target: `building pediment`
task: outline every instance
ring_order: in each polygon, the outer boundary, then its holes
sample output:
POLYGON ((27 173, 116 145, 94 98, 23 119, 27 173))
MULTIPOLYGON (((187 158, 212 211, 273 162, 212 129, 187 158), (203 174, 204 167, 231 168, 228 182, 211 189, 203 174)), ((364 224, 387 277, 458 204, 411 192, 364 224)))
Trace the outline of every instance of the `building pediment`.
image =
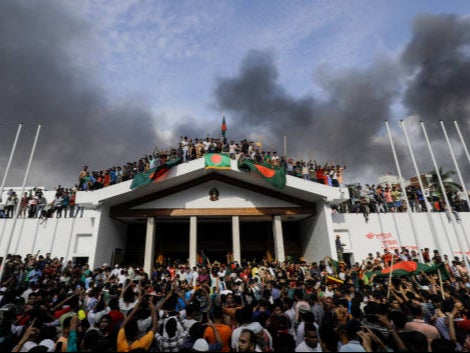
POLYGON ((132 180, 124 182, 91 192, 80 192, 77 196, 77 203, 91 206, 106 205, 114 208, 122 205, 148 202, 154 200, 157 194, 161 197, 166 194, 177 192, 214 179, 224 180, 232 184, 238 183, 242 188, 273 196, 277 199, 285 199, 289 202, 297 200, 304 204, 311 205, 321 201, 335 204, 346 200, 350 197, 347 188, 337 188, 328 186, 288 175, 285 188, 281 190, 272 186, 260 177, 238 170, 237 163, 234 159, 230 170, 204 170, 204 159, 202 158, 172 167, 161 181, 143 186, 135 189, 130 189, 132 180))
POLYGON ((173 187, 155 192, 117 206, 111 207, 110 214, 115 217, 181 216, 202 215, 212 216, 241 215, 288 215, 311 214, 315 212, 315 203, 297 198, 278 191, 266 188, 229 177, 223 173, 207 173, 201 177, 173 187))
POLYGON ((216 179, 214 179, 173 194, 165 196, 131 207, 132 210, 143 209, 183 208, 189 209, 196 208, 253 208, 276 207, 301 207, 298 204, 282 199, 277 198, 265 193, 256 192, 228 182, 216 179))

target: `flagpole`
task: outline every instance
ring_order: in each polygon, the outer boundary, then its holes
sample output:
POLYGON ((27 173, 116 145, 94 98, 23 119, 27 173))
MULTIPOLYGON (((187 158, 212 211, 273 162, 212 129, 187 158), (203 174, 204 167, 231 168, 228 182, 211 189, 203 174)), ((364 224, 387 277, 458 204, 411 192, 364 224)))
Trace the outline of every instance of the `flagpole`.
MULTIPOLYGON (((16 206, 13 221, 12 227, 8 238, 7 245, 5 249, 3 259, 3 263, 0 269, 0 283, 1 283, 8 253, 14 233, 15 228, 19 213, 21 206, 21 202, 18 202, 16 206)), ((22 196, 24 192, 31 165, 36 147, 41 127, 39 124, 37 130, 32 149, 28 163, 23 181, 22 187, 20 195, 22 196)))
POLYGON ((287 137, 288 136, 284 135, 284 155, 287 159, 287 137))
MULTIPOLYGON (((411 223, 414 240, 419 249, 421 249, 421 245, 419 239, 417 230, 416 225, 412 216, 411 211, 409 200, 406 192, 406 188, 404 182, 401 170, 395 148, 390 129, 389 124, 387 120, 385 120, 385 124, 387 129, 388 134, 392 151, 397 169, 398 174, 400 181, 401 188, 407 205, 407 212, 409 219, 411 223)), ((423 262, 422 254, 419 250, 418 253, 421 262, 423 262)))
MULTIPOLYGON (((422 129, 432 159, 442 192, 442 195, 446 204, 447 210, 450 206, 450 205, 444 185, 439 170, 429 139, 423 121, 420 122, 422 129)), ((464 259, 465 264, 467 269, 469 268, 468 260, 466 254, 463 250, 463 248, 454 217, 450 217, 451 221, 461 254, 464 259)))
POLYGON ((442 279, 442 275, 440 269, 438 269, 438 274, 439 278, 440 288, 442 299, 445 299, 445 295, 443 285, 442 279))
MULTIPOLYGON (((445 127, 444 123, 441 119, 440 122, 447 144, 448 144, 452 159, 454 164, 461 184, 465 195, 469 195, 465 185, 456 157, 445 127)), ((470 248, 470 246, 468 242, 468 236, 465 227, 461 226, 461 227, 464 237, 465 244, 467 248, 467 252, 470 248)), ((466 196, 466 200, 469 211, 470 209, 470 201, 468 200, 468 196, 466 196)), ((451 214, 450 217, 453 217, 453 210, 450 210, 451 214)), ((449 207, 451 206, 450 204, 449 207)))
POLYGON ((392 278, 393 269, 394 259, 394 254, 392 253, 391 265, 390 268, 389 281, 387 297, 387 300, 389 300, 391 290, 392 278))
POLYGON ((3 193, 6 180, 10 167, 16 148, 21 129, 22 129, 23 123, 19 123, 16 135, 10 154, 6 169, 5 170, 4 174, 0 188, 0 202, 2 199, 3 193))
MULTIPOLYGON (((454 120, 454 124, 455 126, 460 139, 466 155, 469 162, 470 164, 470 155, 463 137, 462 135, 457 121, 454 120)), ((468 195, 467 196, 468 198, 468 195)))
MULTIPOLYGON (((465 195, 469 195, 465 185, 457 160, 455 156, 454 150, 450 142, 446 129, 442 120, 440 120, 440 123, 450 151, 452 159, 456 169, 459 179, 460 182, 465 193, 465 195)), ((466 201, 469 209, 470 211, 470 203, 468 199, 468 197, 466 197, 466 201)))
MULTIPOLYGON (((436 226, 432 217, 431 212, 431 206, 428 200, 425 195, 424 185, 421 178, 421 174, 418 168, 417 164, 407 131, 405 125, 404 120, 400 120, 401 126, 404 133, 407 144, 418 180, 420 187, 421 192, 423 196, 425 205, 428 222, 430 226, 431 231, 434 242, 434 245, 438 248, 440 253, 443 254, 443 249, 438 236, 436 232, 436 226)), ((452 248, 448 242, 450 252, 452 248)), ((425 249, 419 249, 419 253, 420 252, 425 249)))

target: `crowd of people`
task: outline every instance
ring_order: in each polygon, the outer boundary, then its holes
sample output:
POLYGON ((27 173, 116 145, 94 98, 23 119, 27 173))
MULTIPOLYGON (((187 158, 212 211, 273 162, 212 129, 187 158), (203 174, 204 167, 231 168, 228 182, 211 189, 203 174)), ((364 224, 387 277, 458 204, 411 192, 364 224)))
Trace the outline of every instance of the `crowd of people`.
POLYGON ((337 269, 329 257, 315 262, 256 262, 203 263, 195 267, 182 263, 155 262, 150 274, 137 267, 105 264, 92 270, 87 264, 64 262, 64 258, 52 258, 50 254, 21 256, 8 254, 0 287, 0 350, 17 352, 128 351, 176 352, 182 351, 263 352, 289 351, 306 352, 336 351, 345 352, 409 352, 465 352, 470 350, 470 281, 465 264, 457 257, 450 261, 435 251, 426 261, 446 264, 445 273, 420 273, 414 276, 381 277, 369 274, 398 265, 398 261, 414 261, 418 258, 403 249, 395 255, 386 248, 383 253, 371 254, 361 262, 348 265, 340 261, 337 269))
POLYGON ((342 174, 346 166, 334 165, 332 161, 321 165, 314 161, 295 160, 287 157, 278 155, 276 151, 265 151, 259 142, 244 140, 238 141, 216 138, 190 138, 182 136, 177 147, 164 150, 156 150, 152 153, 144 156, 135 162, 129 162, 122 166, 114 166, 105 170, 90 172, 86 164, 78 176, 78 190, 94 190, 132 179, 136 174, 148 171, 171 160, 181 158, 183 163, 203 157, 207 153, 225 153, 232 159, 237 160, 242 156, 250 159, 259 164, 267 165, 275 169, 283 167, 286 174, 332 186, 339 187, 343 182, 342 174))
POLYGON ((226 153, 233 159, 248 158, 259 164, 267 165, 273 168, 284 168, 285 174, 334 187, 348 187, 350 195, 350 200, 333 209, 338 212, 363 213, 367 221, 369 213, 388 212, 405 212, 408 208, 413 212, 421 212, 426 211, 428 207, 434 212, 454 212, 458 220, 458 212, 469 212, 467 200, 462 189, 448 191, 448 198, 451 205, 448 209, 436 185, 426 185, 424 192, 417 186, 411 185, 403 192, 400 184, 381 183, 363 186, 359 183, 345 184, 343 178, 345 167, 330 161, 320 165, 316 160, 304 161, 280 155, 275 151, 265 151, 259 142, 245 140, 237 141, 210 137, 193 139, 181 136, 178 146, 167 150, 157 150, 150 154, 144 156, 135 162, 129 162, 122 166, 114 166, 106 170, 89 172, 88 166, 84 166, 78 177, 77 190, 94 190, 132 179, 136 174, 148 171, 171 160, 181 158, 182 162, 186 162, 203 157, 207 153, 226 153), (409 199, 407 204, 405 196, 409 199))
POLYGON ((366 183, 364 187, 359 183, 347 185, 350 193, 350 199, 335 209, 335 211, 345 213, 349 212, 354 213, 363 213, 367 222, 370 213, 405 212, 409 209, 413 212, 425 212, 429 209, 433 212, 446 212, 448 215, 453 214, 457 222, 460 222, 459 212, 469 212, 467 198, 462 187, 454 190, 451 189, 447 190, 447 197, 451 207, 447 207, 444 197, 440 193, 438 187, 433 185, 425 187, 423 193, 420 187, 409 185, 404 192, 399 184, 390 184, 384 183, 376 185, 370 185, 366 183))
POLYGON ((19 207, 18 213, 18 217, 23 218, 40 218, 44 220, 48 218, 55 217, 59 218, 63 216, 65 218, 69 217, 74 218, 79 215, 83 216, 84 209, 76 203, 76 197, 77 187, 69 188, 65 188, 59 185, 55 188, 54 200, 47 201, 42 188, 35 187, 25 191, 20 198, 13 189, 8 190, 6 194, 6 200, 3 202, 0 196, 0 218, 12 218, 17 207, 19 207))
POLYGON ((278 155, 276 151, 265 151, 259 142, 245 140, 237 141, 210 137, 193 139, 181 136, 178 146, 163 150, 156 150, 134 162, 129 162, 122 166, 116 166, 100 171, 90 171, 87 165, 83 166, 76 184, 70 188, 56 187, 57 193, 55 199, 49 203, 44 199, 42 190, 38 188, 31 189, 20 198, 13 190, 9 190, 6 201, 0 203, 0 218, 12 217, 15 206, 21 202, 20 217, 37 217, 66 216, 75 217, 81 210, 75 203, 76 191, 97 190, 118 183, 133 179, 136 174, 148 171, 174 159, 181 158, 182 162, 186 162, 203 157, 207 153, 226 153, 233 159, 248 158, 259 164, 267 165, 273 168, 284 168, 285 174, 334 187, 348 187, 350 196, 350 200, 332 208, 334 212, 349 213, 362 213, 368 222, 369 213, 406 212, 408 208, 413 212, 424 212, 429 208, 434 212, 443 212, 454 213, 456 220, 461 221, 457 213, 470 211, 462 188, 447 191, 450 207, 447 207, 436 185, 425 186, 424 191, 412 184, 403 192, 400 184, 381 183, 363 186, 359 183, 345 184, 343 180, 343 174, 346 167, 330 162, 319 164, 315 160, 305 161, 278 155), (405 196, 409 199, 407 204, 405 196))

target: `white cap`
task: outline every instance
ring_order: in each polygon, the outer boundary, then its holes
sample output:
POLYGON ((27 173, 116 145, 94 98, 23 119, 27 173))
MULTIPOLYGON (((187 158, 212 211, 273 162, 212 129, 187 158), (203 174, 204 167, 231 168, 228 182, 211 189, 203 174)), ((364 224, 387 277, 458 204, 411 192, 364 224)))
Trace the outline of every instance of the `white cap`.
POLYGON ((201 338, 200 338, 196 340, 192 348, 193 352, 194 351, 204 352, 209 351, 209 346, 206 340, 201 338))
POLYGON ((247 329, 251 331, 256 335, 258 335, 263 329, 263 328, 259 322, 253 322, 246 326, 247 329))
POLYGON ((20 352, 27 352, 34 347, 38 346, 36 345, 38 344, 32 341, 26 341, 22 346, 20 350, 20 352))
POLYGON ((50 352, 54 352, 55 342, 53 340, 49 339, 45 339, 38 343, 39 346, 43 346, 47 347, 47 351, 50 352))

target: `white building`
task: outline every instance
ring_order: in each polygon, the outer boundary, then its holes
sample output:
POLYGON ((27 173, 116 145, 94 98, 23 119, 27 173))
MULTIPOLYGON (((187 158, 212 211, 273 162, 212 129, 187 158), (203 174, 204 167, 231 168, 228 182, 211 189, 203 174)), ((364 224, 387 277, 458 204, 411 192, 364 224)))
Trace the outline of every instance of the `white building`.
MULTIPOLYGON (((308 261, 317 261, 327 256, 336 257, 335 238, 338 233, 345 246, 346 260, 351 262, 363 260, 369 253, 397 247, 440 249, 442 254, 456 255, 469 251, 466 229, 470 229, 470 213, 460 214, 461 223, 450 222, 445 213, 413 213, 411 217, 406 213, 371 214, 367 223, 362 214, 344 214, 332 212, 331 207, 349 199, 347 188, 335 188, 287 175, 286 188, 279 190, 255 175, 238 170, 236 161, 232 161, 231 170, 205 170, 203 158, 173 167, 159 182, 130 190, 131 180, 98 190, 77 192, 77 203, 85 208, 83 215, 75 218, 49 218, 44 222, 36 218, 0 219, 0 254, 13 253, 24 255, 38 251, 71 260, 88 262, 92 268, 105 263, 129 263, 144 267, 148 271, 159 256, 187 261, 193 266, 201 249, 212 260, 225 262, 227 253, 232 253, 234 260, 261 258, 269 254, 281 261, 303 257, 308 261), (219 191, 218 200, 212 201, 208 192, 215 187, 219 191)), ((54 191, 48 191, 45 196, 49 202, 53 200, 54 191)))

